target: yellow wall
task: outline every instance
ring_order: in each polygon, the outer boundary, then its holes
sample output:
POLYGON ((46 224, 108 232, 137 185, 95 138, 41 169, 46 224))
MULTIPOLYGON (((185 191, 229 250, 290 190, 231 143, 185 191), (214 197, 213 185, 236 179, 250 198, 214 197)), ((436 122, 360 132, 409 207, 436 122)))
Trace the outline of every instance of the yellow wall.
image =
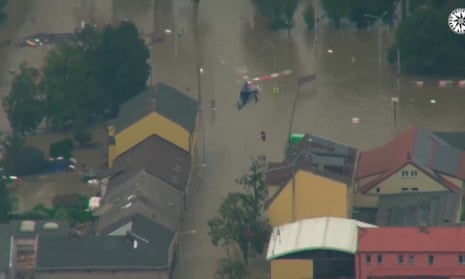
MULTIPOLYGON (((329 216, 345 218, 349 217, 348 206, 348 199, 350 196, 347 191, 347 186, 343 183, 339 182, 305 171, 300 170, 296 174, 295 183, 296 193, 295 191, 296 205, 295 203, 296 210, 295 214, 296 220, 319 217, 329 216)), ((292 179, 270 205, 268 209, 268 213, 270 224, 274 227, 293 222, 292 217, 292 179)))
POLYGON ((460 179, 450 176, 444 175, 443 174, 440 176, 452 183, 456 185, 457 187, 462 188, 463 188, 463 181, 460 179))
MULTIPOLYGON (((191 153, 190 144, 190 133, 181 126, 162 116, 154 112, 153 112, 115 135, 115 147, 109 147, 108 160, 109 167, 111 167, 113 160, 118 156, 150 136, 155 134, 176 145, 186 151, 191 153)), ((109 129, 109 135, 111 135, 111 129, 109 129)))
POLYGON ((271 279, 309 279, 313 278, 313 264, 312 260, 293 259, 289 260, 271 260, 271 279))
POLYGON ((400 170, 395 174, 383 181, 376 187, 372 189, 367 193, 371 194, 391 194, 405 192, 407 191, 401 191, 404 186, 410 190, 407 192, 412 192, 412 187, 417 187, 419 192, 443 191, 447 189, 436 181, 431 178, 413 165, 409 164, 400 170), (417 170, 417 176, 418 177, 414 178, 410 176, 410 170, 417 170), (407 178, 403 178, 401 174, 404 170, 408 171, 409 175, 407 178), (376 188, 380 187, 380 192, 376 193, 376 188))

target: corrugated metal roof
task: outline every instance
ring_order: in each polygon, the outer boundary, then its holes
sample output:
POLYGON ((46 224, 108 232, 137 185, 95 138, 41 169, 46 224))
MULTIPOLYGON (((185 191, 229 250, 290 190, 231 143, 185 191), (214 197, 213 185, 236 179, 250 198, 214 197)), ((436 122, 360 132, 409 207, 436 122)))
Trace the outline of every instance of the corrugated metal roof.
POLYGON ((425 192, 411 193, 389 194, 380 196, 376 220, 376 225, 381 226, 394 226, 398 227, 409 226, 417 226, 422 223, 425 223, 429 226, 448 226, 455 223, 460 211, 461 197, 459 192, 439 191, 437 192, 425 192))
POLYGON ((271 236, 266 259, 270 260, 298 252, 316 250, 331 250, 354 254, 356 252, 358 243, 358 227, 376 227, 376 226, 351 219, 347 219, 334 217, 321 217, 302 220, 274 228, 273 232, 271 236))

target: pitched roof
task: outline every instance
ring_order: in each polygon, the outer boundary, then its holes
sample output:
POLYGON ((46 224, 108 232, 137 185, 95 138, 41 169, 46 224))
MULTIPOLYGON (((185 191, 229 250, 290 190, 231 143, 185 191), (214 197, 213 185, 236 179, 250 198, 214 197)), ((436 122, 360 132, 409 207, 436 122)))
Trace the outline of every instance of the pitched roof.
POLYGON ((361 152, 356 173, 356 178, 359 179, 371 176, 378 175, 375 179, 364 185, 360 185, 362 192, 367 192, 384 180, 394 174, 407 164, 413 164, 420 170, 446 187, 451 190, 456 190, 459 186, 441 178, 439 174, 444 174, 465 180, 465 152, 455 149, 426 129, 417 125, 415 125, 407 130, 399 134, 388 143, 372 150, 361 152))
POLYGON ((358 227, 376 227, 373 225, 350 219, 331 217, 316 218, 306 219, 274 228, 271 236, 267 253, 267 260, 275 259, 303 251, 320 250, 330 250, 353 254, 357 251, 358 227))
POLYGON ((437 192, 426 192, 408 193, 380 195, 378 209, 376 219, 376 225, 381 226, 395 226, 399 227, 408 226, 417 226, 423 223, 429 226, 444 226, 453 225, 456 221, 460 213, 461 201, 460 193, 447 191, 439 191, 437 192))
POLYGON ((182 191, 184 191, 187 184, 191 166, 191 155, 173 144, 156 135, 152 135, 130 149, 118 156, 113 163, 112 168, 117 174, 110 178, 108 187, 110 188, 125 181, 143 170, 152 175, 159 178, 169 184, 182 191))
POLYGON ((159 179, 151 175, 145 171, 141 171, 122 183, 109 187, 102 200, 102 206, 95 212, 100 215, 97 224, 97 231, 103 233, 108 233, 122 225, 120 222, 137 213, 174 231, 178 228, 184 206, 183 199, 183 193, 159 179))
POLYGON ((465 227, 433 227, 429 228, 409 227, 381 227, 377 228, 368 228, 359 230, 359 252, 365 252, 369 253, 376 252, 445 252, 462 253, 465 249, 465 227))
POLYGON ((453 147, 461 150, 465 150, 465 132, 434 132, 434 135, 440 138, 448 144, 453 147))
POLYGON ((9 257, 11 237, 13 236, 16 238, 35 238, 36 235, 50 235, 61 234, 69 232, 71 228, 68 221, 48 220, 24 221, 16 220, 5 224, 0 224, 0 247, 2 247, 0 254, 0 271, 4 271, 8 270, 9 266, 9 262, 10 256, 9 257), (24 223, 34 224, 33 231, 26 232, 21 230, 22 224, 26 224, 24 223))
POLYGON ((115 125, 115 129, 117 133, 125 129, 152 112, 156 112, 171 120, 192 133, 195 129, 196 118, 198 109, 198 102, 174 88, 162 82, 159 82, 153 87, 148 88, 143 92, 128 101, 121 106, 117 117, 109 123, 115 125))
POLYGON ((301 142, 291 150, 291 155, 284 159, 283 162, 276 163, 269 163, 266 178, 267 184, 282 185, 288 182, 294 174, 292 172, 292 166, 295 162, 294 172, 300 169, 311 171, 325 177, 346 183, 351 183, 355 165, 357 150, 346 145, 324 138, 312 135, 305 135, 301 142))
POLYGON ((165 269, 169 268, 169 249, 174 237, 173 232, 149 220, 139 216, 137 220, 138 226, 142 227, 139 232, 124 236, 110 236, 106 235, 102 236, 88 235, 78 237, 66 235, 45 236, 39 237, 37 261, 37 270, 91 270, 108 269, 115 270, 148 269, 165 269))

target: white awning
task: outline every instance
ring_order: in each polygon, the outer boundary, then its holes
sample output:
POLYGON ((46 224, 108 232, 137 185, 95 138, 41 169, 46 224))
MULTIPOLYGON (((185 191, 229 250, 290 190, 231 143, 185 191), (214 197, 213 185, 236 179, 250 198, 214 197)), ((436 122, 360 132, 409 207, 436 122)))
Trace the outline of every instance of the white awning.
POLYGON ((271 236, 266 259, 270 260, 298 252, 316 250, 329 250, 355 254, 358 244, 358 228, 368 228, 377 226, 351 219, 338 218, 334 217, 323 217, 319 218, 306 219, 274 228, 271 236))

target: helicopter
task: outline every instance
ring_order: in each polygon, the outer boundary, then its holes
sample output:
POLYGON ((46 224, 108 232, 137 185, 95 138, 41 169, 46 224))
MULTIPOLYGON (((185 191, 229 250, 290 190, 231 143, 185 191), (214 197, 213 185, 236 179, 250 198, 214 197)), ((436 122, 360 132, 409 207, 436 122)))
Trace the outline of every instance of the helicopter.
POLYGON ((240 110, 251 101, 255 99, 255 103, 257 103, 259 99, 258 97, 259 87, 255 85, 253 85, 250 81, 246 81, 242 87, 240 93, 240 98, 238 102, 237 101, 237 106, 238 110, 240 110))

